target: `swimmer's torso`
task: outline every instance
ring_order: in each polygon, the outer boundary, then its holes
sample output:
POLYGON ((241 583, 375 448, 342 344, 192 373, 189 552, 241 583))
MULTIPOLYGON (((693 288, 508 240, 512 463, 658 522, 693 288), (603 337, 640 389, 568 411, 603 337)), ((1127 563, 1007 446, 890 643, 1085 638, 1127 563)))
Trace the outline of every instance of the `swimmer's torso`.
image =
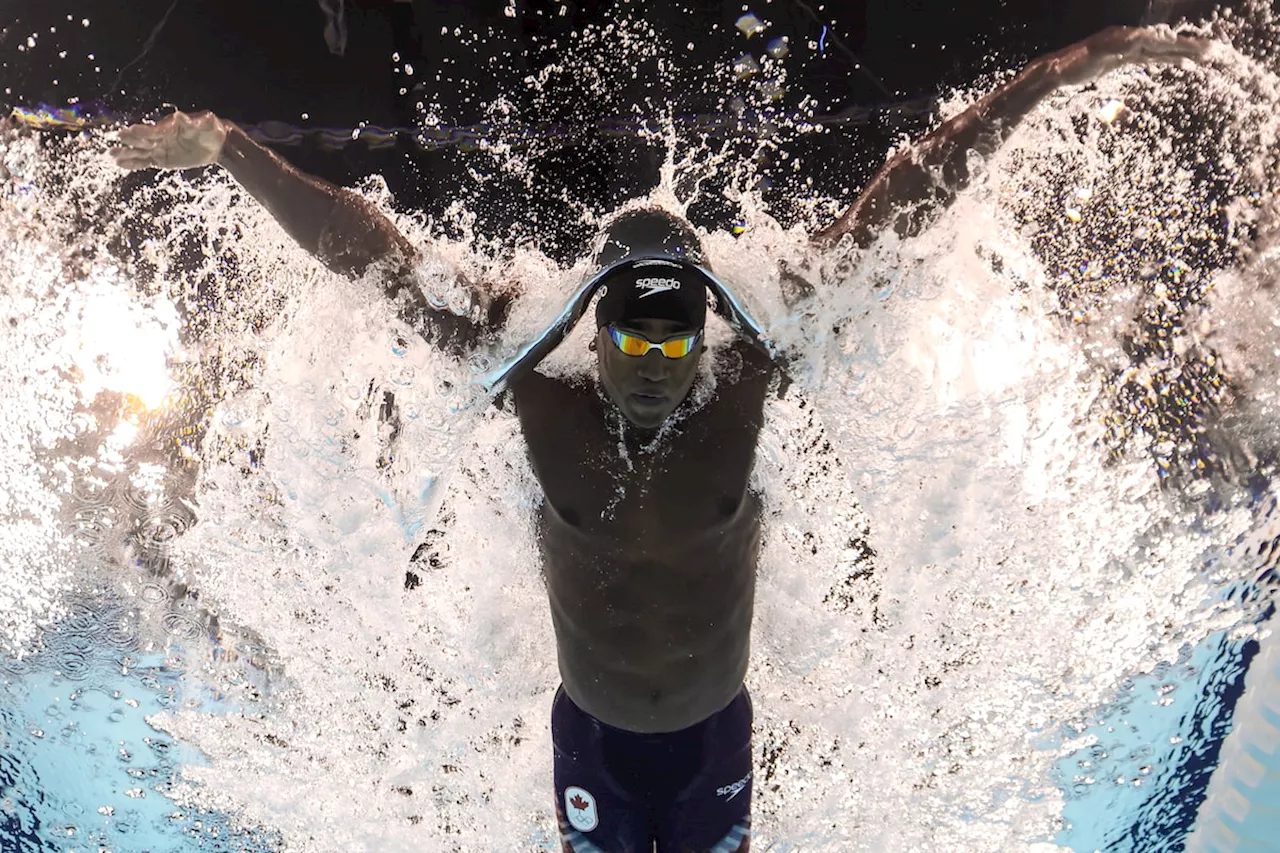
POLYGON ((514 392, 533 467, 547 497, 540 511, 539 537, 558 648, 559 667, 567 694, 584 710, 612 726, 640 732, 673 731, 694 724, 724 707, 739 692, 746 670, 760 532, 760 503, 748 486, 771 370, 768 358, 740 342, 721 354, 714 399, 676 422, 657 443, 623 440, 618 417, 590 379, 575 383, 534 374, 516 384, 514 392))

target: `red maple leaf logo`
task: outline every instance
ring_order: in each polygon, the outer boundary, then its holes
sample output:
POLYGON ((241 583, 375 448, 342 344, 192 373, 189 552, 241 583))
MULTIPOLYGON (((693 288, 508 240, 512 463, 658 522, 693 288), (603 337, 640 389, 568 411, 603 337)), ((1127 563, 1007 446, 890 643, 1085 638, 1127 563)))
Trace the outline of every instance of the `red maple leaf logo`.
POLYGON ((570 800, 570 804, 577 810, 581 811, 587 809, 590 805, 588 801, 584 799, 581 795, 576 795, 570 800))

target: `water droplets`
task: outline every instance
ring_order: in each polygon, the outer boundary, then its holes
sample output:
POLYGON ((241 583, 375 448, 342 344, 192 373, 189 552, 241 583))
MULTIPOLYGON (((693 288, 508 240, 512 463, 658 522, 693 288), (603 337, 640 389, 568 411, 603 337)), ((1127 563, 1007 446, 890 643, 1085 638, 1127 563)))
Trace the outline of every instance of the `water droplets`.
POLYGON ((1098 110, 1097 115, 1098 119, 1107 124, 1113 123, 1120 115, 1125 108, 1123 100, 1113 98, 1106 101, 1098 110))
POLYGON ((167 597, 167 592, 165 588, 158 583, 150 581, 143 584, 138 594, 141 599, 149 604, 155 604, 164 601, 167 597))
POLYGON ((128 653, 137 650, 139 641, 136 619, 126 613, 117 615, 109 615, 105 620, 106 626, 102 636, 104 641, 113 653, 128 653))
POLYGON ((413 385, 417 380, 417 373, 416 368, 412 365, 404 365, 394 371, 391 378, 393 383, 400 386, 405 387, 413 385))
POLYGON ((171 637, 183 640, 193 640, 199 638, 205 631, 204 620, 195 614, 170 610, 164 614, 161 620, 165 630, 171 637))
POLYGON ((83 648, 76 648, 69 643, 64 643, 55 663, 55 671, 64 677, 73 681, 82 680, 87 676, 91 668, 92 664, 88 650, 83 648))
POLYGON ((185 508, 176 503, 164 509, 154 509, 145 516, 140 523, 136 533, 138 544, 150 555, 165 555, 178 538, 190 527, 195 517, 185 508))
POLYGON ((76 542, 90 553, 102 556, 113 552, 117 543, 113 537, 119 527, 119 514, 115 507, 105 504, 96 506, 84 507, 75 512, 74 517, 73 536, 76 542))
POLYGON ((751 77, 760 72, 761 66, 754 56, 750 54, 744 53, 732 61, 732 70, 735 77, 739 80, 744 80, 751 77))
MULTIPOLYGON (((493 778, 526 824, 525 784, 545 764, 512 746, 490 747, 477 722, 539 715, 554 674, 544 627, 526 616, 541 600, 529 516, 538 502, 510 413, 470 404, 470 378, 492 368, 481 356, 457 367, 421 353, 422 342, 376 337, 383 322, 341 281, 290 304, 289 321, 218 341, 253 351, 252 392, 226 387, 209 422, 210 442, 239 449, 210 461, 193 483, 164 467, 143 468, 144 440, 121 448, 120 475, 106 481, 74 478, 60 521, 97 567, 134 591, 96 620, 79 608, 51 632, 48 665, 82 686, 97 666, 123 671, 146 665, 139 648, 170 650, 169 667, 220 665, 218 685, 243 697, 267 684, 268 648, 292 668, 293 694, 265 721, 241 714, 211 727, 179 691, 156 698, 176 734, 210 748, 209 791, 246 798, 283 778, 308 778, 308 800, 285 801, 300 826, 368 805, 345 783, 385 777, 388 756, 406 745, 444 763, 465 754, 437 799, 471 803, 493 778), (212 601, 253 640, 230 638, 206 609, 212 601), (411 585, 402 581, 407 553, 427 554, 411 585), (353 341, 347 352, 326 352, 325 340, 353 341), (244 766, 266 767, 247 782, 244 766)), ((1094 503, 1106 503, 1125 465, 1099 473, 1074 452, 1077 426, 1095 413, 1071 408, 1087 366, 1061 354, 1042 325, 1036 275, 989 275, 990 246, 967 243, 968 229, 991 211, 979 206, 971 219, 940 225, 946 239, 858 258, 867 275, 840 269, 823 276, 832 296, 805 323, 832 317, 834 393, 793 411, 771 400, 775 454, 759 458, 784 484, 768 544, 775 559, 763 565, 757 684, 776 790, 760 795, 763 833, 840 798, 830 813, 890 813, 908 797, 948 832, 951 805, 982 800, 1013 754, 1022 759, 1030 707, 1049 713, 1075 686, 1054 679, 1060 653, 1090 679, 1105 650, 1147 639, 1118 633, 1123 617, 1053 633, 1063 642, 1039 643, 1064 607, 1106 608, 1065 582, 1045 598, 1034 585, 1006 595, 1003 582, 1077 563, 1071 583, 1088 586, 1091 555, 1072 546, 1094 503), (870 500, 879 532, 828 512, 853 509, 844 463, 853 458, 861 476, 855 498, 870 500), (874 790, 854 787, 817 758, 832 755, 837 740, 850 767, 865 763, 878 780, 874 790), (1001 460, 1026 453, 1020 472, 1068 473, 1084 486, 1054 475, 1020 506, 1026 486, 1001 460), (985 393, 1000 357, 1043 371, 985 393), (932 698, 948 690, 976 698, 976 718, 932 698), (836 651, 797 663, 796 649, 826 644, 836 651), (1057 527, 1054 500, 1067 501, 1076 518, 1057 527), (944 348, 961 336, 992 346, 986 354, 971 345, 944 348), (936 760, 947 772, 925 778, 917 765, 936 760), (1001 693, 1009 671, 1024 679, 1010 697, 1001 693), (978 505, 1011 530, 963 512, 978 505), (1059 551, 1039 560, 1037 542, 1052 542, 1059 551), (944 270, 936 277, 911 272, 921 265, 944 270), (950 399, 922 394, 921 389, 955 391, 950 399), (791 696, 803 670, 804 702, 791 696)), ((789 40, 779 35, 742 68, 719 67, 735 117, 781 100, 789 40)), ((1077 211, 1075 236, 1107 216, 1109 183, 1099 181, 1096 199, 1071 195, 1071 184, 1018 186, 1019 198, 1046 198, 1055 222, 1077 211)), ((733 229, 752 237, 726 252, 753 281, 773 262, 747 244, 797 251, 754 215, 733 229)), ((1108 745, 1062 785, 1084 796, 1103 780, 1138 780, 1151 774, 1151 756, 1135 769, 1100 766, 1122 754, 1108 745)), ((1075 243, 1060 268, 1079 272, 1082 287, 1106 280, 1108 265, 1075 243)), ((467 314, 475 309, 443 270, 425 291, 437 307, 467 314)), ((1127 503, 1090 528, 1089 548, 1101 548, 1145 506, 1127 503)), ((662 49, 650 35, 613 29, 599 38, 613 54, 662 49)), ((564 71, 564 78, 599 95, 614 68, 564 71)), ((269 269, 294 286, 315 272, 274 256, 269 269)), ((1141 572, 1111 572, 1107 583, 1142 594, 1141 572)), ((245 269, 254 270, 257 234, 235 243, 245 269)), ((1185 272, 1160 283, 1160 305, 1175 302, 1185 272)), ((764 33, 766 23, 743 14, 737 30, 748 39, 764 33)), ((132 715, 114 706, 94 713, 124 728, 132 715)), ((144 770, 130 766, 128 797, 143 791, 144 770)), ((168 751, 131 743, 119 760, 168 751)), ((560 90, 541 77, 531 80, 550 102, 560 90)), ((22 672, 29 664, 0 657, 0 673, 22 672)), ((1158 711, 1180 694, 1162 692, 1149 704, 1158 711)), ((1082 124, 1100 133, 1088 104, 1082 124)), ((1035 233, 1064 237, 1048 222, 1035 233)), ((1165 614, 1167 600, 1141 604, 1165 614)), ((144 683, 160 691, 165 672, 144 683)), ((235 216, 259 216, 247 203, 235 216)))

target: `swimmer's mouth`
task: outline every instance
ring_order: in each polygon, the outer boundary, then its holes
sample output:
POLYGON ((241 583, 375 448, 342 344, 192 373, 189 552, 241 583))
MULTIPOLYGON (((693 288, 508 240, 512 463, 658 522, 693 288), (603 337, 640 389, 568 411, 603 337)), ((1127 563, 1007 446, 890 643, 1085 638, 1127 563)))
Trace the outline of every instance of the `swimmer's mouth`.
POLYGON ((641 405, 648 406, 653 406, 665 403, 667 399, 666 395, 641 392, 636 392, 631 394, 632 400, 641 405))

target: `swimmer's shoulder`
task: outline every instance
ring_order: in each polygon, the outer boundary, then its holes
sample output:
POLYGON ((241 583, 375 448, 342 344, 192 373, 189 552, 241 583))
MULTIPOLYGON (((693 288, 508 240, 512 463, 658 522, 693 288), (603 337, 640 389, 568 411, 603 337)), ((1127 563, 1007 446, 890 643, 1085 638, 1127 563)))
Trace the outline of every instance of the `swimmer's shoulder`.
POLYGON ((526 425, 548 418, 559 419, 580 416, 599 406, 598 395, 591 380, 587 377, 547 375, 535 369, 529 371, 512 383, 505 396, 514 404, 517 413, 526 425))
POLYGON ((716 376, 718 396, 726 394, 737 397, 764 398, 780 371, 775 361, 755 343, 742 337, 738 337, 716 354, 712 369, 716 376))

